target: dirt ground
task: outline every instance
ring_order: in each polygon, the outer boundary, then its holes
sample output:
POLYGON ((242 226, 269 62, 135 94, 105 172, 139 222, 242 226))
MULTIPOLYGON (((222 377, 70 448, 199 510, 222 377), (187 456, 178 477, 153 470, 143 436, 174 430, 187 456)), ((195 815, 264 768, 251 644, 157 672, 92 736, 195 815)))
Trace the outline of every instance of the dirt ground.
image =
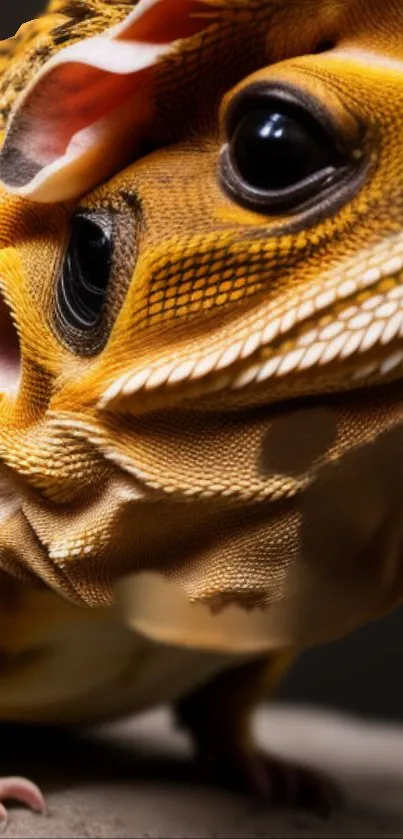
POLYGON ((259 811, 246 800, 226 792, 196 783, 187 737, 174 729, 168 712, 163 710, 90 733, 75 736, 52 732, 9 730, 2 732, 1 773, 27 775, 40 784, 47 797, 49 811, 45 817, 37 816, 17 806, 12 808, 6 835, 10 837, 160 837, 213 837, 219 839, 226 837, 343 837, 403 837, 403 727, 364 723, 353 718, 287 706, 275 706, 257 713, 256 728, 260 742, 277 754, 296 758, 329 771, 345 791, 346 807, 326 821, 304 813, 259 811))

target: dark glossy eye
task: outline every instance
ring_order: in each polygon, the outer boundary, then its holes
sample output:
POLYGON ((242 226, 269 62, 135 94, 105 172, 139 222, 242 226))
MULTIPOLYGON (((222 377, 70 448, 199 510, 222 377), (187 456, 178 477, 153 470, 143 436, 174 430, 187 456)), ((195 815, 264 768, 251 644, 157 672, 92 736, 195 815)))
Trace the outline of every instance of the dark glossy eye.
POLYGON ((59 281, 57 292, 57 316, 67 328, 86 332, 92 330, 100 320, 107 296, 112 260, 112 238, 110 226, 101 214, 86 214, 82 212, 76 214, 72 221, 72 230, 59 281))
POLYGON ((295 212, 314 200, 320 198, 329 189, 342 182, 351 171, 354 163, 351 151, 322 107, 308 98, 286 89, 274 89, 253 85, 236 96, 227 116, 227 142, 220 160, 220 180, 225 189, 233 199, 249 208, 269 214, 295 212))
POLYGON ((231 150, 233 159, 242 178, 254 188, 269 191, 286 189, 327 168, 332 168, 333 162, 329 149, 325 148, 309 129, 296 118, 288 114, 273 110, 262 109, 246 115, 241 119, 231 140, 231 150))

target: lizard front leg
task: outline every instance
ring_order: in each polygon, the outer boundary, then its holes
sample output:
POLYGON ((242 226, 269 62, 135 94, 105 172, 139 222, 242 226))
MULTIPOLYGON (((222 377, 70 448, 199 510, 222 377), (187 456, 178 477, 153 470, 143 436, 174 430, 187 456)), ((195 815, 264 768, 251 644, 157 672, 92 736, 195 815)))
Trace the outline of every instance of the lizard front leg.
POLYGON ((293 657, 287 653, 252 662, 222 675, 182 700, 177 707, 177 716, 179 723, 190 731, 194 741, 199 764, 205 777, 212 778, 248 793, 269 804, 309 808, 326 815, 340 800, 338 792, 330 780, 305 767, 290 763, 263 753, 258 749, 251 732, 251 716, 256 704, 272 692, 293 657))

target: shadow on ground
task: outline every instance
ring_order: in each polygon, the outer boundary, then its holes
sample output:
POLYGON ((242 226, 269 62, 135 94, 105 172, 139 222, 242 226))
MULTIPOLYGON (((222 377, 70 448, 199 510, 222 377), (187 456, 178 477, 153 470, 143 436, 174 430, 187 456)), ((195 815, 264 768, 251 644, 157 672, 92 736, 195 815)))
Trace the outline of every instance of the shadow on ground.
POLYGON ((160 711, 87 733, 65 733, 52 729, 0 728, 2 747, 1 772, 27 775, 41 785, 47 797, 49 810, 47 817, 38 817, 18 807, 11 809, 7 835, 11 837, 147 837, 151 839, 162 837, 277 837, 401 837, 403 833, 403 727, 363 723, 353 718, 300 708, 274 706, 258 714, 256 724, 258 740, 276 754, 308 763, 333 775, 345 792, 346 806, 325 821, 306 813, 258 809, 245 799, 216 788, 198 784, 187 737, 174 729, 167 711, 160 711))

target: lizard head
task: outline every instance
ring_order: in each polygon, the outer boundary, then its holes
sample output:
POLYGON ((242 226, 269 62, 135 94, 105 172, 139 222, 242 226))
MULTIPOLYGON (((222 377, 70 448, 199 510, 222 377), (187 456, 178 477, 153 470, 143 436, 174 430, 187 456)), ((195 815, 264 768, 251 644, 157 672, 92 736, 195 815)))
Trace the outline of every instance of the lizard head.
MULTIPOLYGON (((338 2, 303 0, 176 2, 144 0, 127 16, 110 19, 103 3, 89 4, 92 31, 82 33, 80 21, 52 20, 51 32, 68 30, 71 44, 62 50, 53 35, 46 63, 13 104, 0 157, 1 227, 0 455, 9 492, 1 530, 2 564, 36 574, 65 594, 87 604, 110 602, 116 581, 135 570, 136 601, 152 612, 152 587, 138 588, 140 574, 158 571, 190 599, 215 613, 215 629, 233 611, 230 635, 247 637, 244 615, 253 615, 248 644, 308 643, 340 634, 396 603, 401 596, 399 511, 403 310, 403 52, 399 37, 403 13, 397 0, 338 2)), ((41 41, 6 71, 7 90, 36 60, 41 41)), ((169 620, 172 627, 181 608, 171 591, 169 620)))

